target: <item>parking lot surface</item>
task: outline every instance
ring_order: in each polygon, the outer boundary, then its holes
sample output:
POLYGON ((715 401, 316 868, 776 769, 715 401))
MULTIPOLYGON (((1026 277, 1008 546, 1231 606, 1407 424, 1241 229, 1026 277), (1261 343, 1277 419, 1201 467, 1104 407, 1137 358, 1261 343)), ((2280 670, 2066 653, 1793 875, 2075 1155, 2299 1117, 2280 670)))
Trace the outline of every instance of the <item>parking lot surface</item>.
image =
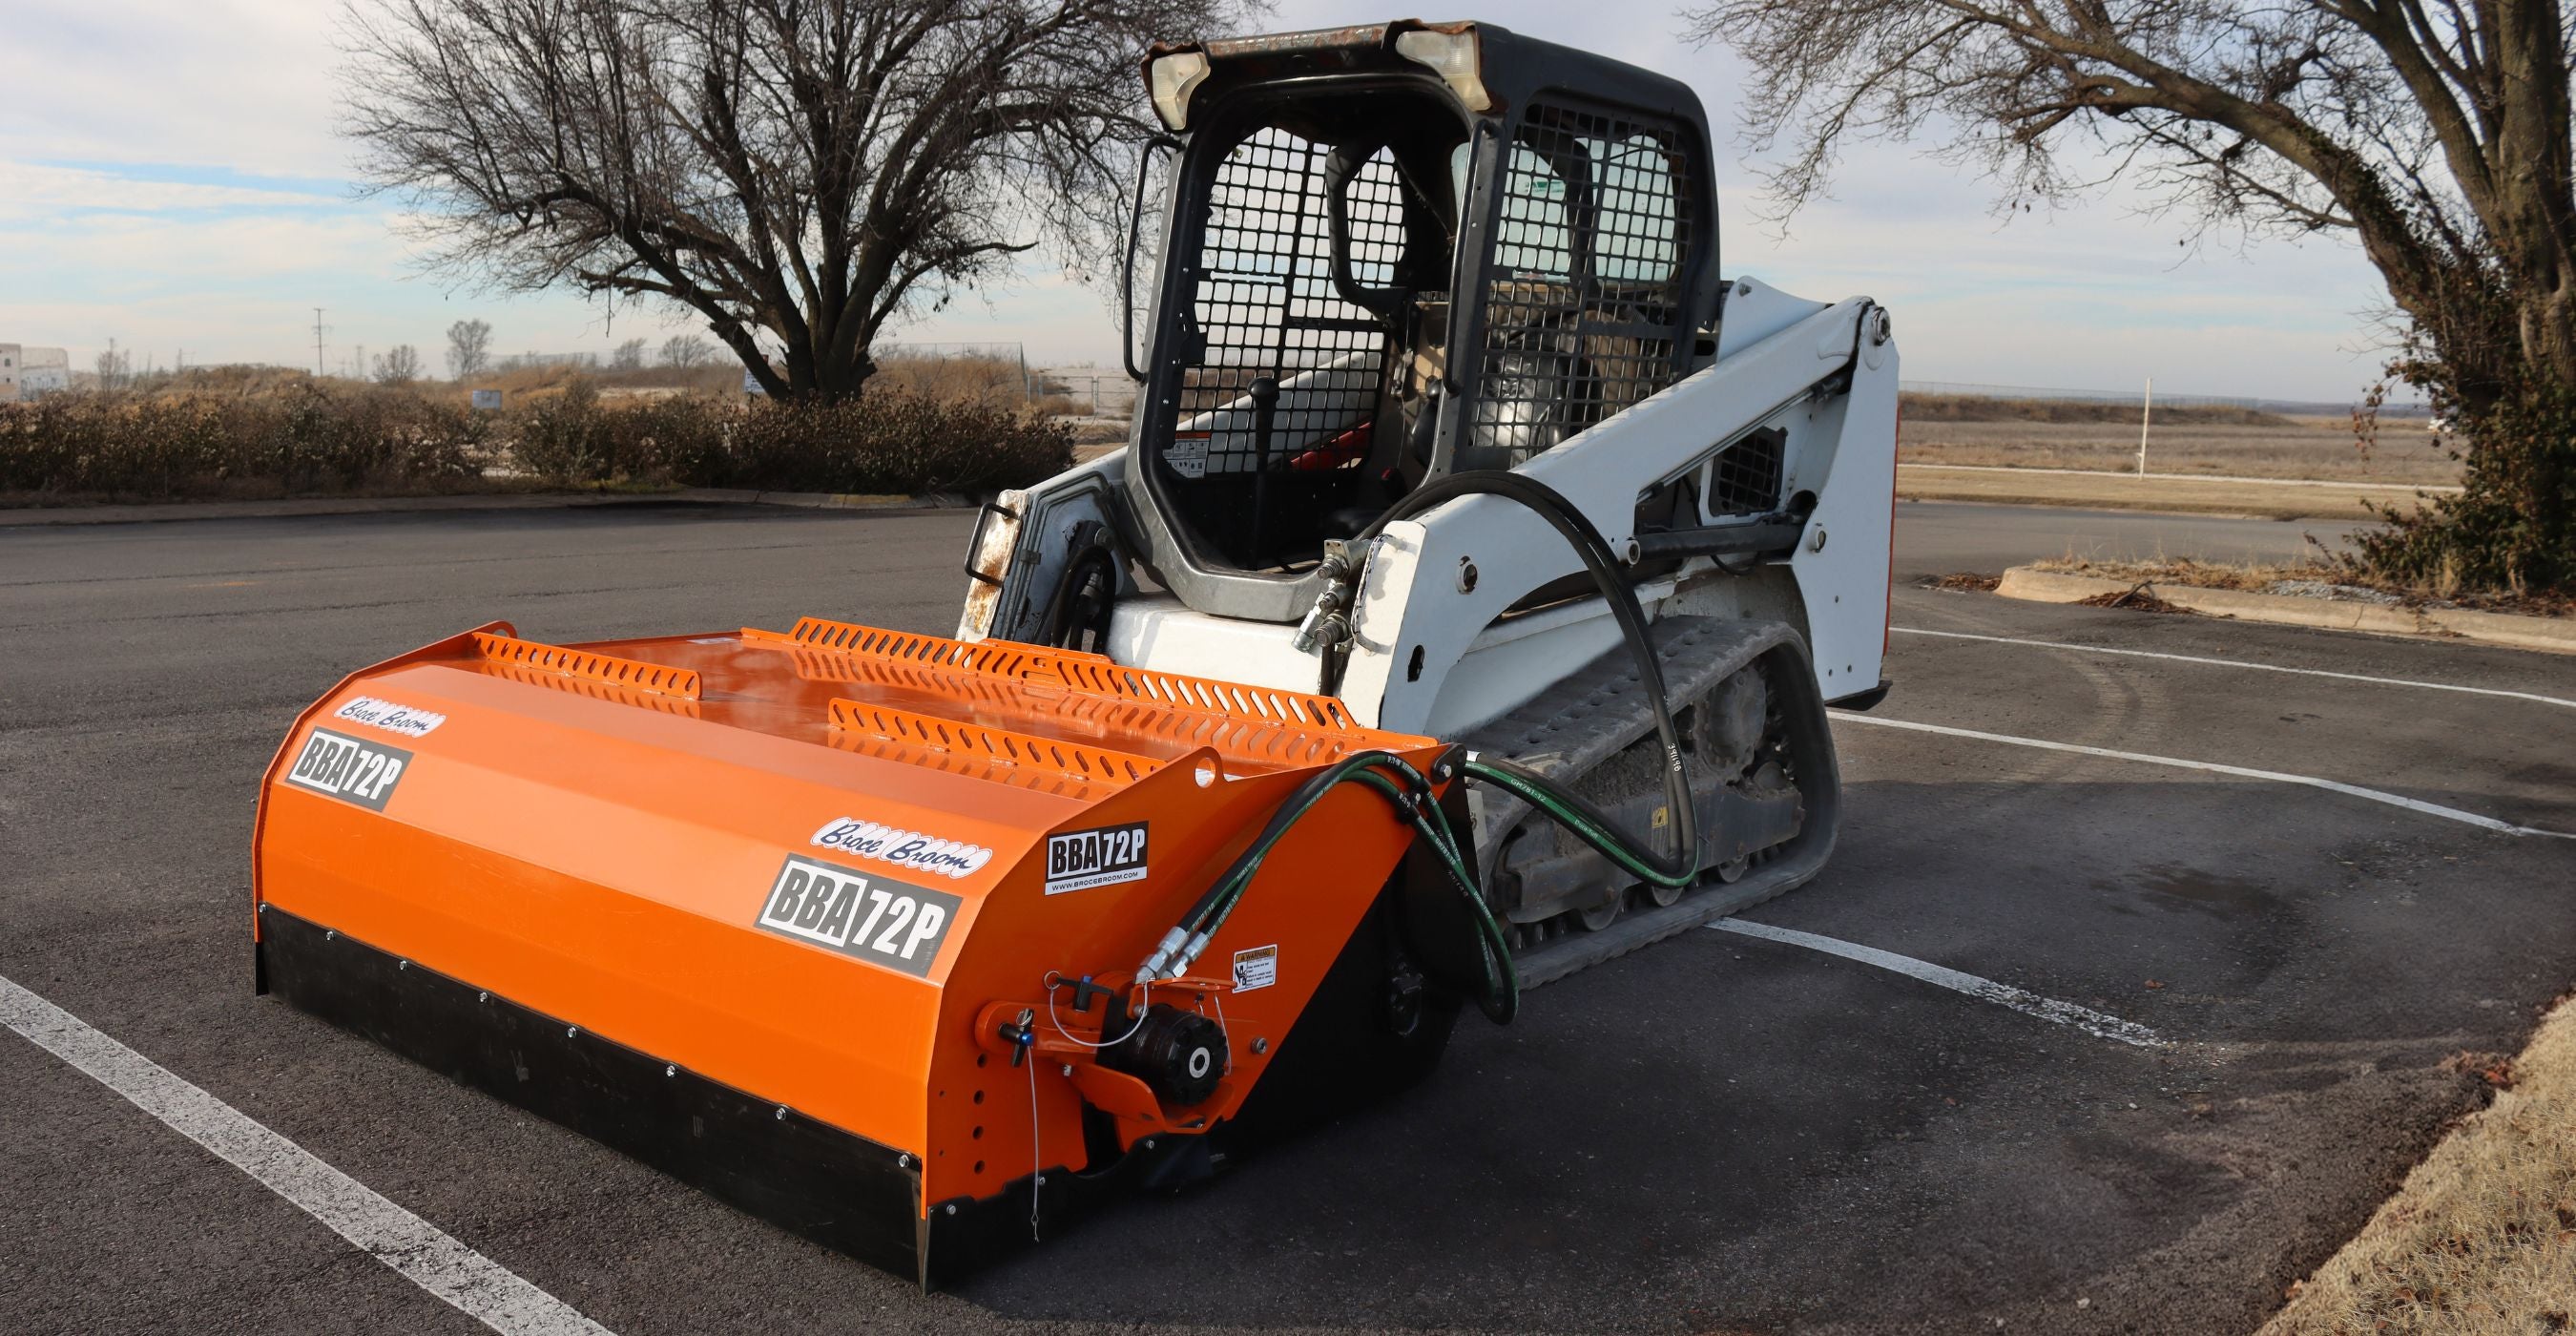
MULTIPOLYGON (((1919 589, 1914 578, 2062 553, 2071 534, 2222 559, 2296 550, 2302 526, 1910 504, 1901 509, 1889 700, 1836 728, 1850 803, 1835 859, 1813 884, 1748 916, 1766 933, 1696 931, 1535 992, 1507 1030, 1466 1019, 1439 1075, 1405 1097, 1245 1163, 1202 1192, 1131 1202, 953 1292, 932 1296, 768 1227, 643 1167, 250 993, 247 854, 257 778, 295 713, 352 668, 494 618, 548 642, 791 623, 808 613, 935 633, 953 628, 968 514, 878 515, 685 506, 0 530, 0 973, 609 1330, 1382 1329, 2219 1332, 2248 1330, 2344 1239, 2480 1089, 2450 1058, 2517 1048, 2539 1007, 2576 978, 2576 839, 2576 724, 2575 659, 1919 589)), ((0 1041, 0 1330, 476 1331, 479 1323, 91 1076, 14 1034, 0 1041)))

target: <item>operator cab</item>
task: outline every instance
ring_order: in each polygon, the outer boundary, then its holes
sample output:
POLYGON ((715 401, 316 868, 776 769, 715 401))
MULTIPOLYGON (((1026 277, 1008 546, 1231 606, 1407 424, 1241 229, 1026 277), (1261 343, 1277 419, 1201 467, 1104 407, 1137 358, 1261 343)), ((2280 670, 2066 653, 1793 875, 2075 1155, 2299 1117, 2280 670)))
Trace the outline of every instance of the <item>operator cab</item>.
POLYGON ((1330 539, 1351 537, 1425 480, 1463 469, 1509 468, 1658 391, 1693 369, 1696 337, 1716 311, 1713 210, 1701 107, 1686 86, 1635 68, 1484 25, 1401 23, 1155 50, 1145 68, 1158 113, 1182 140, 1169 195, 1152 336, 1128 472, 1131 517, 1147 529, 1147 563, 1195 607, 1235 616, 1290 621, 1304 606, 1296 591, 1330 539))

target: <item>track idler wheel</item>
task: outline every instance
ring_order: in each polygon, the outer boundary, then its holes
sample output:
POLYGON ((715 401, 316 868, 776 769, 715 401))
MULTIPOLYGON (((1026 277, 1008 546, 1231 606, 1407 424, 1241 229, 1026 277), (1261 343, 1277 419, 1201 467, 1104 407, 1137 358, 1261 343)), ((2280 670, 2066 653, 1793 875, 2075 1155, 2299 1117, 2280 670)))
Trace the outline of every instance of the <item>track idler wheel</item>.
POLYGON ((1198 1104, 1210 1097, 1230 1066, 1226 1033, 1216 1022, 1204 1016, 1157 1003, 1150 1007, 1134 1035, 1103 1055, 1104 1064, 1141 1079, 1169 1104, 1184 1107, 1198 1104))

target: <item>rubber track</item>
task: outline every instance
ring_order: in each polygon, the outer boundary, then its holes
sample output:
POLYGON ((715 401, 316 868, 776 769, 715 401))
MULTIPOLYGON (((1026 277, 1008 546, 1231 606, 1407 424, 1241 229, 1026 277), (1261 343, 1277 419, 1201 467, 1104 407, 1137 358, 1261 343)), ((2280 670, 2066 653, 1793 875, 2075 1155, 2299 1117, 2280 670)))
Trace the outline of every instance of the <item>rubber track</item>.
MULTIPOLYGON (((1503 756, 1567 783, 1653 731, 1653 718, 1627 648, 1616 647, 1518 707, 1461 739, 1471 749, 1503 756)), ((1616 922, 1598 931, 1573 930, 1515 955, 1521 986, 1529 990, 1775 898, 1809 881, 1823 867, 1821 860, 1782 859, 1750 870, 1744 879, 1731 885, 1702 881, 1671 906, 1626 910, 1616 922)), ((1649 632, 1675 702, 1692 702, 1775 646, 1803 645, 1795 630, 1779 622, 1674 616, 1655 623, 1649 632)), ((1489 866, 1504 837, 1531 809, 1516 798, 1481 790, 1477 798, 1477 866, 1489 866)), ((1837 805, 1809 803, 1828 822, 1837 805)))

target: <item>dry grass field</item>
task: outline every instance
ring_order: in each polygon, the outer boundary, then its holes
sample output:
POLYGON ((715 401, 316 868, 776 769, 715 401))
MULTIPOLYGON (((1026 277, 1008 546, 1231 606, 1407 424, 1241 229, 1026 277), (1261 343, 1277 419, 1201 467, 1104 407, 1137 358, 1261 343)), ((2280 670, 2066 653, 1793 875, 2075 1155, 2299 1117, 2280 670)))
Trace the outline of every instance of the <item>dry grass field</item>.
MULTIPOLYGON (((2360 451, 2349 418, 2285 417, 2239 409, 2185 408, 2158 410, 2149 436, 2149 472, 2337 480, 2399 486, 2456 484, 2459 464, 2447 457, 2422 419, 2389 419, 2381 424, 2374 450, 2360 451)), ((2057 403, 1907 395, 1900 437, 1900 460, 1910 463, 2127 471, 2136 468, 2139 429, 2135 405, 2057 403)))
POLYGON ((2418 503, 2419 484, 2334 483, 2312 485, 2206 478, 2155 477, 2139 479, 2121 475, 2048 472, 2039 467, 2001 467, 1906 463, 1899 468, 1896 492, 1900 499, 2149 511, 2278 519, 2363 519, 2365 501, 2411 509, 2418 503))
POLYGON ((2286 1309, 2262 1330, 2261 1336, 2338 1336, 2385 1332, 2454 1336, 2510 1336, 2567 1331, 2576 1326, 2576 1009, 2563 1005, 2543 1023, 2520 1057, 2463 1054, 2455 1063, 2500 1089, 2491 1106, 2466 1118, 2407 1179, 2358 1236, 2294 1292, 2286 1309))

